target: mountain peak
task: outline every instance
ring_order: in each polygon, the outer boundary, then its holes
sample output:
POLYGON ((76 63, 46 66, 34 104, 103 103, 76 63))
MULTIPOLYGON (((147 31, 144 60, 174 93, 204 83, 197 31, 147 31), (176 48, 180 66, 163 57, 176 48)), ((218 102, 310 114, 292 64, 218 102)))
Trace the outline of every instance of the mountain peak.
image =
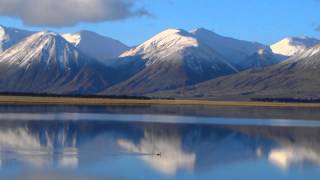
POLYGON ((82 30, 78 33, 82 34, 95 35, 100 35, 97 33, 92 31, 86 30, 82 30))
POLYGON ((194 29, 190 31, 188 31, 196 37, 204 40, 204 39, 208 38, 212 39, 213 38, 217 39, 226 38, 222 36, 221 36, 216 33, 205 28, 196 28, 198 29, 194 29))
POLYGON ((308 37, 287 37, 272 45, 271 46, 272 51, 276 54, 278 54, 286 56, 293 56, 302 52, 320 43, 320 40, 314 38, 308 37))
POLYGON ((95 32, 87 30, 81 30, 81 31, 73 33, 63 33, 62 36, 69 42, 75 45, 75 46, 79 45, 79 44, 83 38, 84 37, 89 38, 93 39, 92 38, 98 39, 96 38, 106 38, 111 39, 111 38, 103 36, 95 32))
POLYGON ((13 65, 26 66, 33 63, 34 60, 49 64, 53 62, 59 65, 60 68, 66 68, 68 65, 68 58, 71 57, 79 56, 79 53, 73 45, 69 43, 57 33, 53 32, 38 32, 28 37, 14 46, 6 50, 1 56, 0 61, 9 64, 13 65))
POLYGON ((117 58, 120 54, 129 49, 126 45, 119 41, 112 38, 107 37, 91 31, 84 30, 76 33, 70 33, 62 34, 63 37, 69 42, 75 46, 80 50, 90 56, 98 60, 103 63, 108 63, 107 61, 114 58, 117 58))
POLYGON ((310 37, 306 36, 301 36, 303 37, 289 37, 285 38, 280 41, 281 43, 281 41, 287 43, 291 45, 299 45, 309 47, 314 46, 314 45, 319 43, 320 41, 320 40, 310 37))
POLYGON ((71 34, 73 35, 77 35, 81 37, 97 38, 105 38, 112 39, 112 38, 104 36, 96 32, 87 30, 82 30, 76 33, 71 34))
POLYGON ((199 34, 204 34, 217 35, 216 33, 205 28, 197 28, 192 30, 189 32, 196 35, 199 34))
POLYGON ((198 47, 199 43, 197 39, 190 33, 184 30, 171 28, 163 31, 153 37, 137 47, 130 50, 122 54, 121 57, 133 56, 140 55, 145 55, 150 56, 146 58, 148 58, 153 55, 156 54, 160 56, 167 56, 171 54, 181 50, 187 47, 198 47))
POLYGON ((167 29, 159 33, 149 40, 149 42, 154 41, 167 40, 173 38, 178 38, 189 37, 193 37, 191 36, 193 35, 188 32, 182 29, 174 28, 169 28, 171 29, 167 29))
POLYGON ((267 47, 264 45, 259 43, 240 40, 234 38, 228 37, 223 36, 204 28, 199 28, 194 30, 190 31, 191 34, 200 41, 216 51, 218 53, 222 55, 227 59, 229 63, 238 68, 241 69, 243 68, 242 65, 243 60, 256 53, 259 49, 267 47))
POLYGON ((42 31, 44 32, 39 32, 32 35, 31 37, 36 37, 51 38, 57 38, 61 37, 58 33, 49 31, 42 31))
POLYGON ((6 27, 2 25, 0 25, 0 53, 11 47, 22 40, 23 39, 32 34, 33 32, 22 30, 19 29, 6 27))
POLYGON ((167 35, 172 34, 183 33, 187 32, 185 30, 177 28, 171 28, 167 29, 159 33, 158 35, 167 35))
POLYGON ((43 32, 39 32, 32 35, 27 38, 26 39, 26 40, 21 43, 17 44, 28 46, 34 47, 38 47, 39 49, 44 48, 53 48, 53 46, 59 47, 60 46, 69 46, 72 50, 73 46, 67 42, 64 38, 57 33, 55 32, 45 31, 43 32))

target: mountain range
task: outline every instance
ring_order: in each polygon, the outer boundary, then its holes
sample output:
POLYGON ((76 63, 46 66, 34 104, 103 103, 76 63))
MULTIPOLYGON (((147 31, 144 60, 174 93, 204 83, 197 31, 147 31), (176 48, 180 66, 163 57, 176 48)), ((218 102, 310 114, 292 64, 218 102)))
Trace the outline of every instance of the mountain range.
POLYGON ((320 85, 320 81, 318 77, 320 73, 320 44, 304 51, 303 52, 273 66, 262 69, 253 69, 245 71, 232 75, 218 78, 201 83, 194 86, 185 87, 175 90, 164 92, 160 92, 152 95, 154 96, 193 98, 219 99, 238 100, 271 98, 272 99, 282 98, 299 99, 316 99, 320 98, 319 89, 320 85))
POLYGON ((320 98, 318 88, 320 83, 318 79, 320 62, 320 41, 314 38, 302 37, 289 37, 269 46, 261 43, 245 41, 223 36, 202 28, 189 31, 178 29, 166 29, 143 43, 132 48, 117 40, 89 31, 82 31, 74 33, 35 32, 0 26, 0 92, 13 93, 85 94, 145 96, 158 97, 211 99, 245 99, 270 97, 301 98, 320 98))
POLYGON ((114 82, 114 78, 111 78, 115 72, 112 68, 108 67, 86 55, 80 51, 73 45, 68 42, 57 33, 47 32, 39 32, 32 35, 0 54, 0 89, 2 92, 27 93, 55 93, 59 94, 80 93, 96 93, 114 82))

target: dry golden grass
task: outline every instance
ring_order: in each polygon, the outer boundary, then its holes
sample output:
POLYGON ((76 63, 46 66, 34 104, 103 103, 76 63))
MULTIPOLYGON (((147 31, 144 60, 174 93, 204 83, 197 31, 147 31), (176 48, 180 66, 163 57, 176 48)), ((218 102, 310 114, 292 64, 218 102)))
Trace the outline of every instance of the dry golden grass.
POLYGON ((89 98, 67 97, 43 97, 21 96, 0 96, 0 104, 5 105, 76 105, 99 106, 134 106, 157 105, 162 105, 195 106, 231 106, 254 107, 290 107, 313 108, 320 108, 320 103, 288 103, 266 102, 240 101, 217 101, 195 100, 146 100, 124 99, 118 99, 96 98, 89 98))

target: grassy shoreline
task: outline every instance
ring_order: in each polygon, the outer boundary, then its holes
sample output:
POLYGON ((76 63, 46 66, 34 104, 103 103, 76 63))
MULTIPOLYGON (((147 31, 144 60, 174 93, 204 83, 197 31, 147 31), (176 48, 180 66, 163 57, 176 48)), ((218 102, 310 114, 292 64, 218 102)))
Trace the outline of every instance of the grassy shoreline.
POLYGON ((220 101, 198 100, 175 100, 153 99, 120 99, 104 98, 96 97, 98 98, 66 97, 48 97, 26 96, 0 95, 0 105, 58 105, 95 106, 145 106, 154 105, 177 106, 207 106, 244 107, 275 107, 310 108, 320 108, 320 103, 294 103, 272 102, 245 101, 220 101))

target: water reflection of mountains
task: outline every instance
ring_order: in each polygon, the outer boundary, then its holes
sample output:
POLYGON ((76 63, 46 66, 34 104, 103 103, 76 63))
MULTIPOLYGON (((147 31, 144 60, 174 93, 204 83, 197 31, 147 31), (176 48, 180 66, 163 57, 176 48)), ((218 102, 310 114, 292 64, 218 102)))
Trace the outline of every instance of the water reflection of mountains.
POLYGON ((199 116, 221 117, 226 118, 230 117, 233 118, 252 118, 275 119, 293 119, 316 120, 320 119, 320 110, 316 108, 274 108, 252 107, 232 107, 200 106, 158 106, 111 106, 107 107, 101 106, 0 106, 0 113, 44 113, 60 113, 64 112, 79 113, 103 113, 138 114, 159 114, 176 115, 199 116))
POLYGON ((0 150, 1 167, 5 168, 14 162, 23 165, 39 167, 51 166, 76 167, 98 161, 109 161, 129 155, 138 157, 149 166, 163 174, 172 175, 181 170, 201 172, 211 169, 217 166, 224 166, 228 164, 253 160, 264 159, 282 169, 290 168, 303 165, 320 165, 320 131, 315 128, 246 127, 170 124, 130 123, 96 122, 50 122, 30 121, 26 122, 20 121, 0 121, 0 150), (160 152, 162 157, 157 156, 160 152))

